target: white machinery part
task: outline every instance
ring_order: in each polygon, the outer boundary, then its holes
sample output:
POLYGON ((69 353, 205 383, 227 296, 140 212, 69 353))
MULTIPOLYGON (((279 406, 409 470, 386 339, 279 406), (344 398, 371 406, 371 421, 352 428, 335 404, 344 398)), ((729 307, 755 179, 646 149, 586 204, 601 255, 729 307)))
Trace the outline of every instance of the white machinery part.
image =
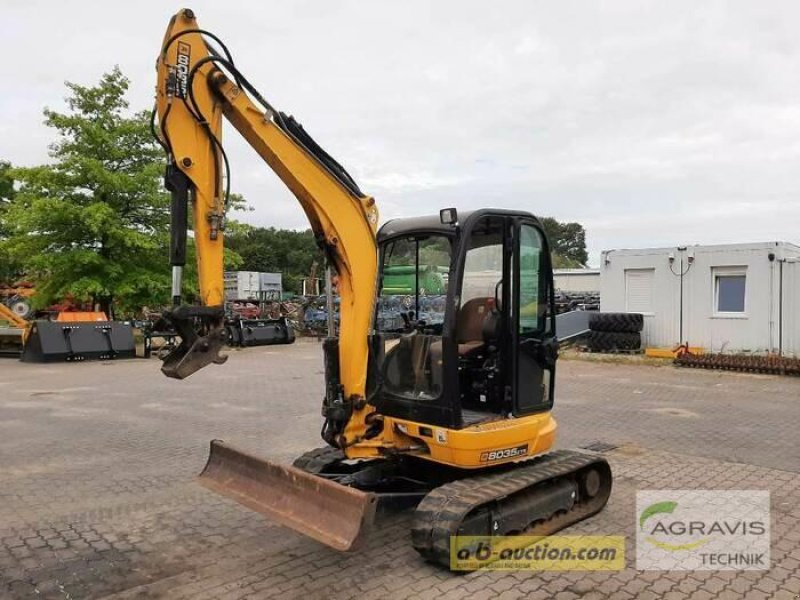
POLYGON ((24 319, 29 317, 32 312, 32 307, 29 301, 25 299, 21 298, 14 298, 9 301, 9 309, 13 312, 19 317, 24 319))

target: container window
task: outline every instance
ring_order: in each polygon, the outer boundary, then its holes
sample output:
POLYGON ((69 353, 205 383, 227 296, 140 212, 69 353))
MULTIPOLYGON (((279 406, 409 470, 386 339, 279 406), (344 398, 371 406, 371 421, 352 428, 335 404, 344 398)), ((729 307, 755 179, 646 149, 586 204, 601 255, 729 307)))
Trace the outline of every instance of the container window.
POLYGON ((625 306, 627 312, 650 314, 654 312, 654 279, 655 269, 649 269, 629 269, 625 270, 626 301, 625 306))
POLYGON ((734 313, 743 314, 745 310, 746 273, 715 273, 715 312, 726 314, 734 313))

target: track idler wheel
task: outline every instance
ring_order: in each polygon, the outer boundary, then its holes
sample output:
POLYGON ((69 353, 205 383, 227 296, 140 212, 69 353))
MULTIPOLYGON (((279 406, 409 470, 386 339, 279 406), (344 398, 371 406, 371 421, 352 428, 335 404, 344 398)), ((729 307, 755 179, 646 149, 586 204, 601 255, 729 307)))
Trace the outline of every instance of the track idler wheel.
POLYGON ((579 477, 579 489, 582 497, 588 499, 594 498, 600 491, 602 483, 601 475, 596 469, 590 468, 585 473, 581 473, 579 477))

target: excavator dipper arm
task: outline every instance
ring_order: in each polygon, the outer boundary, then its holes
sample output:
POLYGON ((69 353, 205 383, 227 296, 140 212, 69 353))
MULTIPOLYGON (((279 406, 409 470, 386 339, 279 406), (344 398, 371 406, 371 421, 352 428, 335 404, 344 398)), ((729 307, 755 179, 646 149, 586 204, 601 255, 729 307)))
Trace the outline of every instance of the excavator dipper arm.
MULTIPOLYGON (((368 416, 376 410, 367 402, 368 335, 373 313, 377 273, 376 233, 378 214, 374 199, 363 194, 347 172, 318 145, 293 118, 273 108, 237 69, 227 48, 216 36, 199 28, 191 11, 185 8, 171 19, 157 62, 157 94, 152 129, 169 156, 165 184, 172 194, 170 257, 173 270, 173 309, 164 314, 181 336, 181 343, 165 360, 161 370, 168 376, 183 379, 208 364, 225 362, 219 353, 225 342, 224 319, 223 245, 229 182, 228 161, 221 140, 223 117, 229 121, 297 198, 308 219, 316 239, 335 271, 340 301, 339 336, 325 340, 326 393, 323 402, 323 438, 353 458, 377 457, 376 444, 358 445, 363 439, 380 440, 380 432, 369 432, 368 416), (201 306, 182 304, 181 279, 187 256, 186 248, 190 213, 197 257, 201 306)), ((214 440, 206 467, 199 479, 203 485, 265 515, 340 550, 356 548, 375 515, 376 497, 291 467, 274 464, 214 440)))
POLYGON ((295 195, 306 215, 318 242, 336 271, 340 305, 339 341, 327 344, 326 363, 338 366, 329 379, 326 402, 332 422, 328 436, 333 444, 345 447, 362 438, 366 429, 364 418, 372 411, 366 402, 365 392, 368 354, 367 338, 373 311, 377 270, 376 233, 378 214, 374 199, 362 193, 344 169, 322 150, 294 119, 273 108, 237 69, 226 47, 214 36, 200 29, 191 10, 185 9, 171 19, 157 63, 158 79, 157 92, 158 136, 169 155, 166 183, 172 194, 171 261, 173 265, 173 297, 176 307, 169 315, 181 334, 183 342, 165 362, 162 370, 169 376, 183 378, 212 362, 220 362, 218 352, 223 343, 222 312, 224 301, 223 276, 223 248, 226 195, 227 160, 221 143, 222 117, 226 118, 295 195), (180 277, 186 258, 186 237, 188 214, 193 216, 194 243, 196 248, 202 307, 181 306, 180 277), (210 37, 221 50, 206 42, 210 37))

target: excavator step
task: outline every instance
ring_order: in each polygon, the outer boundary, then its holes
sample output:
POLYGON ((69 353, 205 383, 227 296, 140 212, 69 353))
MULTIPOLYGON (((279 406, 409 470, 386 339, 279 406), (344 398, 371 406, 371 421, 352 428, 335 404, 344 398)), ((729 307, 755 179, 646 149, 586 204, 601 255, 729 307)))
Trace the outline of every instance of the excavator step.
POLYGON ((338 550, 345 551, 356 549, 373 523, 377 504, 377 495, 337 483, 296 468, 269 462, 232 447, 219 440, 212 440, 207 464, 199 477, 199 482, 209 489, 234 500, 246 507, 299 532, 338 550))
POLYGON ((596 455, 576 451, 560 450, 525 461, 505 470, 454 481, 435 488, 416 507, 412 529, 412 542, 415 548, 426 560, 450 567, 450 537, 458 535, 483 536, 516 535, 548 535, 593 515, 603 509, 610 495, 612 482, 610 467, 605 459, 596 455))

